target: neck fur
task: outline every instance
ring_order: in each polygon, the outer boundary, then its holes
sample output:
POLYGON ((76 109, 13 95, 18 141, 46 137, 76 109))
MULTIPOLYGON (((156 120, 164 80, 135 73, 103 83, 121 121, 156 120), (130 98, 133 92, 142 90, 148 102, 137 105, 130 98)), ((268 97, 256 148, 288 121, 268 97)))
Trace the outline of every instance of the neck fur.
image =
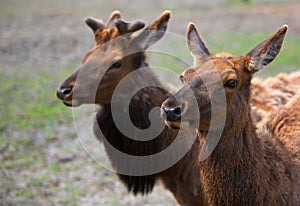
MULTIPOLYGON (((292 195, 285 192, 286 188, 281 186, 291 182, 285 171, 289 167, 284 160, 283 154, 288 153, 285 148, 277 148, 278 140, 274 137, 269 138, 259 137, 256 133, 256 129, 252 122, 250 106, 247 103, 247 99, 241 97, 237 100, 240 101, 233 108, 237 111, 232 111, 232 119, 228 118, 227 124, 219 142, 212 154, 200 164, 200 179, 203 184, 204 190, 210 205, 288 205, 292 195)), ((200 133, 199 137, 203 143, 206 133, 200 133)))
MULTIPOLYGON (((113 167, 117 172, 121 166, 123 168, 125 163, 128 169, 134 171, 139 169, 135 163, 125 162, 119 159, 114 152, 109 149, 109 145, 113 146, 116 149, 125 154, 137 156, 145 156, 154 154, 159 152, 168 146, 174 140, 171 138, 166 138, 166 132, 167 128, 164 129, 161 134, 152 140, 148 141, 138 141, 124 135, 117 127, 112 116, 111 107, 111 103, 103 104, 101 109, 97 114, 94 126, 94 132, 96 137, 103 142, 113 167), (100 135, 99 128, 104 136, 100 135), (107 141, 102 141, 104 137, 107 141)), ((127 86, 123 93, 130 92, 130 88, 143 82, 148 81, 154 85, 161 85, 160 87, 147 87, 137 92, 130 101, 129 108, 129 115, 131 120, 135 127, 142 129, 148 128, 151 124, 151 123, 148 117, 150 110, 154 107, 159 107, 165 99, 167 99, 170 95, 163 87, 162 85, 151 69, 147 68, 145 69, 134 79, 130 80, 127 92, 127 86)), ((147 175, 143 176, 134 176, 118 174, 119 178, 125 185, 129 191, 135 194, 146 194, 152 191, 158 174, 147 175)), ((121 95, 117 100, 118 107, 122 108, 129 105, 124 105, 124 100, 121 95)), ((139 65, 139 68, 147 67, 147 63, 145 62, 143 56, 143 59, 139 65)), ((122 121, 126 124, 129 124, 125 117, 122 121)), ((172 136, 176 137, 176 134, 172 136)))

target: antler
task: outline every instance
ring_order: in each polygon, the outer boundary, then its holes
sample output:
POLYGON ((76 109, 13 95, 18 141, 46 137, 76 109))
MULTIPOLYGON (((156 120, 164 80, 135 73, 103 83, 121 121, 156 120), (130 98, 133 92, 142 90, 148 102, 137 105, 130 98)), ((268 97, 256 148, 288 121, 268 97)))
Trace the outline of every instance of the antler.
POLYGON ((84 18, 86 19, 84 20, 87 25, 92 29, 94 33, 98 30, 102 31, 104 28, 105 30, 105 26, 102 20, 91 17, 86 17, 88 18, 84 18))
POLYGON ((141 20, 135 20, 128 22, 125 21, 121 19, 119 19, 115 21, 115 24, 120 34, 124 34, 133 32, 137 31, 141 29, 145 26, 145 23, 141 20))

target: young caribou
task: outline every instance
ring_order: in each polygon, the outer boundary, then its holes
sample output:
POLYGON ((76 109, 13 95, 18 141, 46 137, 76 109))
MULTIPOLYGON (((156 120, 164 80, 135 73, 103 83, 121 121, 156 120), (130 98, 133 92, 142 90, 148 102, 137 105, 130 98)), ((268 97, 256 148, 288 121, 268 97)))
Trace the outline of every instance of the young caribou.
POLYGON ((260 70, 273 61, 281 49, 288 28, 285 24, 269 38, 258 45, 249 53, 238 57, 225 53, 213 56, 198 33, 194 24, 190 23, 187 30, 187 44, 195 60, 193 66, 185 70, 180 77, 184 85, 177 93, 162 104, 161 111, 167 125, 172 128, 177 128, 185 121, 184 126, 187 123, 198 131, 198 138, 201 144, 210 140, 206 138, 216 138, 213 134, 221 134, 219 141, 209 157, 201 162, 199 167, 200 173, 199 178, 209 205, 262 205, 266 206, 283 205, 300 205, 300 97, 296 95, 285 105, 280 107, 268 116, 257 132, 251 117, 250 101, 251 97, 251 80, 255 72, 260 70), (224 122, 218 120, 216 124, 212 124, 213 120, 217 120, 221 117, 212 115, 213 108, 220 114, 224 114, 224 122), (192 97, 196 99, 197 105, 193 105, 192 97), (196 115, 195 109, 199 109, 200 117, 196 115), (199 125, 195 123, 197 119, 199 119, 199 125), (225 98, 221 98, 223 93, 225 98))

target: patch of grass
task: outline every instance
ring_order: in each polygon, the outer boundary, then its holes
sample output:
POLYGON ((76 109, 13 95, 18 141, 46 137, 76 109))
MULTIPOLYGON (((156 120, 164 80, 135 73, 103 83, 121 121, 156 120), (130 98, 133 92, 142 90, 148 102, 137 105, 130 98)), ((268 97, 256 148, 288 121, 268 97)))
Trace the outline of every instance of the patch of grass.
POLYGON ((3 161, 3 162, 0 167, 0 168, 5 169, 9 169, 11 170, 21 168, 27 168, 33 166, 33 165, 38 166, 42 164, 42 160, 40 160, 36 159, 34 155, 25 153, 20 153, 10 160, 3 161))
POLYGON ((21 197, 25 199, 23 200, 29 199, 35 196, 36 196, 37 192, 29 190, 26 188, 19 188, 17 191, 16 195, 17 197, 21 197))
POLYGON ((45 184, 45 179, 43 178, 36 178, 32 180, 32 182, 35 187, 39 187, 43 186, 44 182, 45 184))
POLYGON ((79 197, 84 195, 87 192, 83 189, 78 187, 68 187, 64 189, 66 190, 68 195, 64 196, 61 196, 58 201, 60 203, 64 205, 70 205, 74 206, 81 205, 78 200, 79 197))
MULTIPOLYGON (((15 139, 11 144, 11 146, 15 148, 24 147, 28 147, 33 145, 34 144, 33 140, 27 137, 18 137, 20 138, 15 138, 15 139)), ((28 156, 28 154, 21 154, 20 157, 24 156, 25 157, 27 158, 28 156)))
POLYGON ((112 198, 110 201, 110 205, 120 205, 118 198, 112 198))
POLYGON ((20 153, 22 154, 18 154, 15 158, 15 160, 18 160, 27 159, 31 157, 31 155, 27 153, 20 153))
POLYGON ((59 164, 50 164, 49 167, 50 170, 54 172, 57 172, 61 170, 61 165, 59 164))
POLYGON ((0 113, 2 117, 2 121, 0 123, 0 128, 4 128, 10 126, 23 130, 29 130, 38 128, 42 129, 43 128, 49 127, 53 128, 59 121, 64 122, 71 122, 72 118, 71 112, 64 107, 57 99, 55 95, 56 88, 58 87, 59 83, 57 83, 58 79, 64 79, 67 75, 64 69, 56 74, 55 73, 51 73, 50 68, 34 68, 28 69, 24 68, 24 69, 8 71, 0 76, 0 81, 2 84, 0 90, 0 95, 5 98, 0 98, 0 103, 2 106, 0 113))
POLYGON ((226 3, 231 6, 246 6, 256 3, 255 0, 227 0, 226 3))
POLYGON ((3 169, 15 169, 20 167, 20 166, 17 162, 9 161, 8 162, 4 162, 2 163, 0 168, 3 169))
POLYGON ((83 188, 73 187, 71 187, 69 192, 70 196, 76 198, 85 194, 86 192, 83 188))

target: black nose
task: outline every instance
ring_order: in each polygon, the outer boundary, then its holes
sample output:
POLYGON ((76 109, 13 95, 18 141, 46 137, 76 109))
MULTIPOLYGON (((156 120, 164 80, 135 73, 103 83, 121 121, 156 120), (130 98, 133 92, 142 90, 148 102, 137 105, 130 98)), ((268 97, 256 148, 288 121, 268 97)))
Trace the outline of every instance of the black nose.
POLYGON ((56 94, 59 99, 64 100, 66 96, 70 94, 72 90, 72 87, 67 87, 69 88, 61 88, 57 89, 56 94))
POLYGON ((181 105, 174 107, 170 108, 165 106, 162 108, 161 114, 163 118, 164 119, 168 121, 177 121, 181 119, 181 114, 183 109, 183 105, 181 105))

